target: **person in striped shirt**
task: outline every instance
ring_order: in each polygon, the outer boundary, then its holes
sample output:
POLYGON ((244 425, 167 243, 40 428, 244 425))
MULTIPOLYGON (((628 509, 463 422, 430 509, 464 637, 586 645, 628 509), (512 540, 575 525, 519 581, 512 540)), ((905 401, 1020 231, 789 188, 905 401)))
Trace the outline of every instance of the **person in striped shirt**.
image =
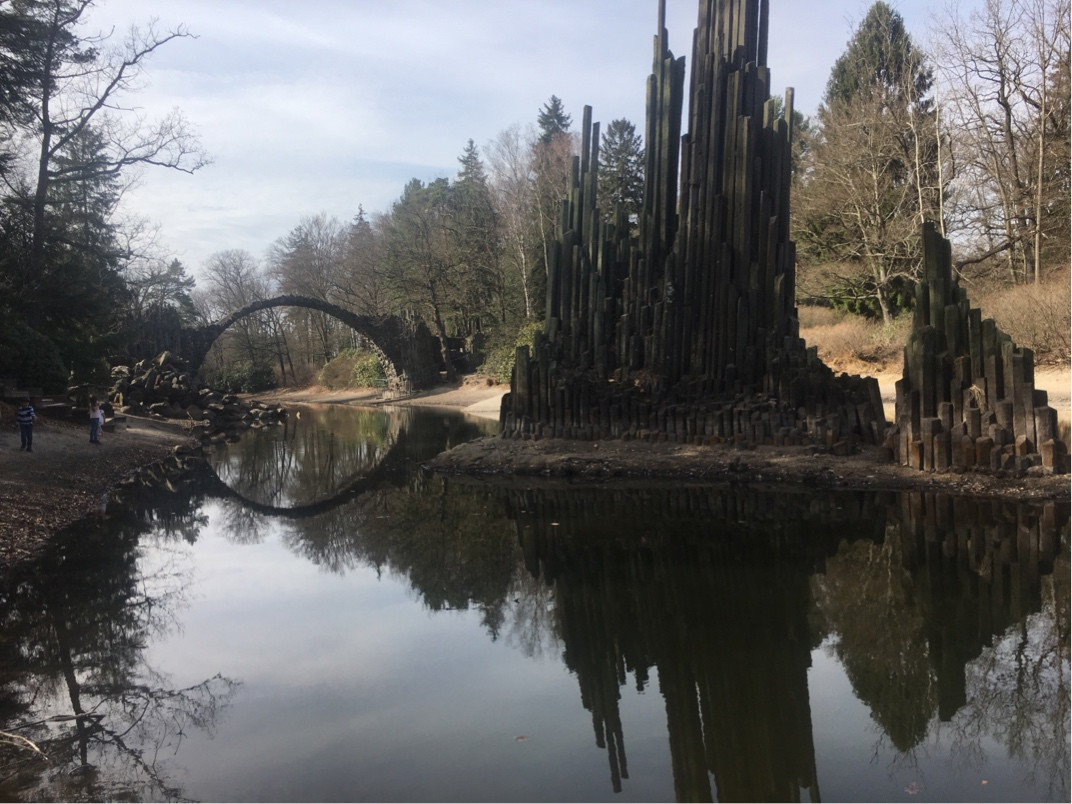
POLYGON ((36 417, 34 410, 30 402, 29 398, 25 398, 17 411, 17 421, 20 429, 21 443, 20 449, 32 453, 33 425, 36 417))

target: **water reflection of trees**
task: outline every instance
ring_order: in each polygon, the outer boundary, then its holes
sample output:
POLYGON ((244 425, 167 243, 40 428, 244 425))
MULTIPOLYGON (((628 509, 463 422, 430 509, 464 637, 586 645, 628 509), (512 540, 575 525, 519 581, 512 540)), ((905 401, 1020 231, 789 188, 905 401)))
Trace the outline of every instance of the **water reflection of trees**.
POLYGON ((1037 507, 910 494, 772 494, 733 489, 518 490, 463 483, 408 470, 348 503, 309 517, 278 523, 291 550, 335 572, 366 564, 405 579, 431 610, 475 608, 492 638, 507 638, 527 653, 558 652, 579 681, 583 705, 592 713, 595 742, 607 750, 612 787, 619 790, 628 775, 626 740, 618 707, 621 687, 629 680, 643 690, 656 670, 666 707, 677 797, 786 800, 807 789, 817 796, 807 683, 810 651, 825 640, 844 666, 858 697, 868 705, 899 762, 909 764, 940 722, 956 731, 956 755, 969 763, 985 738, 999 739, 1015 756, 1028 756, 1045 784, 1067 791, 1067 739, 1044 739, 1055 731, 1067 738, 1068 604, 1052 580, 1053 567, 1066 568, 1068 506, 1037 507))
POLYGON ((993 737, 1017 757, 1047 773, 1046 787, 1064 779, 1062 794, 1068 796, 1069 636, 1067 538, 1059 550, 1058 539, 1068 532, 1068 509, 1054 504, 1033 506, 922 494, 902 494, 890 519, 887 538, 880 547, 845 544, 815 583, 815 596, 826 626, 837 636, 833 648, 844 664, 858 696, 867 703, 893 745, 908 758, 922 744, 934 719, 947 723, 946 732, 955 738, 957 755, 970 767, 983 737, 993 737))
MULTIPOLYGON (((5 581, 0 619, 0 713, 4 731, 18 738, 0 747, 0 794, 5 800, 39 797, 54 800, 164 800, 180 798, 182 792, 169 781, 165 754, 174 754, 186 733, 193 729, 210 730, 235 690, 235 682, 217 675, 189 687, 177 688, 145 664, 144 651, 150 639, 173 628, 175 610, 183 604, 184 578, 177 562, 160 561, 151 572, 139 568, 137 543, 146 526, 132 518, 107 527, 88 522, 68 533, 33 563, 17 566, 5 581), (30 751, 25 740, 37 746, 41 753, 30 751)), ((190 536, 191 518, 174 509, 157 515, 175 526, 174 533, 190 536)))
POLYGON ((378 410, 330 406, 307 409, 304 418, 296 415, 254 437, 242 439, 212 454, 211 462, 218 477, 241 497, 264 504, 278 507, 303 504, 332 497, 375 468, 390 449, 404 425, 403 417, 378 410))
POLYGON ((998 740, 1040 774, 1034 782, 1068 791, 1068 621, 1067 584, 1052 580, 1054 567, 1067 578, 1068 507, 997 504, 921 495, 765 494, 741 490, 497 491, 425 477, 404 488, 378 491, 348 510, 359 560, 406 576, 431 609, 477 606, 492 636, 523 633, 530 650, 561 644, 566 664, 577 676, 584 706, 592 712, 595 742, 607 749, 612 785, 619 789, 629 770, 617 701, 627 679, 644 689, 655 669, 666 704, 677 797, 783 800, 817 788, 806 682, 811 650, 826 638, 899 759, 910 764, 940 723, 957 731, 953 753, 967 763, 986 737, 998 740))
MULTIPOLYGON (((811 651, 823 643, 839 658, 855 691, 883 730, 877 750, 892 752, 894 762, 911 764, 940 727, 958 762, 982 762, 984 741, 996 739, 1036 775, 1024 782, 1059 799, 1068 796, 1069 683, 1068 506, 1013 505, 918 494, 769 493, 740 488, 538 489, 482 485, 414 471, 424 458, 467 436, 454 417, 414 417, 392 432, 391 447, 378 457, 374 488, 276 517, 203 481, 151 513, 156 525, 192 542, 205 518, 195 504, 204 496, 219 497, 215 512, 235 540, 259 540, 271 529, 297 554, 334 573, 365 565, 406 580, 429 610, 476 609, 490 636, 516 645, 528 655, 560 654, 579 684, 583 706, 592 714, 593 740, 606 750, 612 788, 620 790, 629 774, 627 739, 619 710, 621 689, 627 682, 645 690, 656 676, 665 704, 676 795, 680 799, 795 800, 803 790, 819 798, 807 682, 811 651)), ((240 476, 298 478, 302 473, 268 448, 251 449, 232 465, 240 476)), ((229 693, 209 682, 173 699, 208 725, 229 693)), ((113 676, 128 679, 139 662, 136 636, 113 676)), ((303 489, 338 492, 339 471, 330 470, 327 482, 309 480, 303 489)), ((166 741, 179 733, 161 722, 155 726, 166 741)), ((310 454, 322 462, 326 442, 317 441, 310 454)), ((373 452, 349 451, 355 467, 373 452)), ((56 689, 65 688, 62 673, 52 673, 56 689)), ((149 685, 167 701, 166 684, 149 685)), ((31 700, 25 692, 0 702, 31 700)))

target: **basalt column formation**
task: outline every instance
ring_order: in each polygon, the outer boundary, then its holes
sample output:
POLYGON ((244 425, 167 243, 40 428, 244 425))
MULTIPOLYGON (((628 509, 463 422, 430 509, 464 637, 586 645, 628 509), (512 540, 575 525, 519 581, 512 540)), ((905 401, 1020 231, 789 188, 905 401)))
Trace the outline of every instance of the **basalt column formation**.
POLYGON ((549 260, 546 320, 532 352, 519 348, 510 393, 504 398, 500 421, 504 437, 631 438, 697 443, 814 444, 846 452, 856 443, 881 443, 887 430, 876 380, 834 374, 800 338, 795 305, 795 247, 788 237, 792 93, 787 93, 782 115, 770 98, 770 73, 766 64, 767 0, 700 0, 688 90, 688 133, 680 132, 686 89, 684 59, 676 59, 666 45, 665 2, 661 1, 647 101, 645 196, 635 238, 620 209, 613 224, 603 222, 596 204, 599 130, 588 107, 584 112, 581 155, 574 160, 572 190, 560 207, 559 236, 549 260))
POLYGON ((896 410, 897 426, 891 433, 889 445, 903 465, 923 470, 957 470, 1010 471, 1018 475, 1040 465, 1043 472, 1068 473, 1069 456, 1065 444, 1059 439, 1057 411, 1048 405, 1047 391, 1034 388, 1034 360, 1032 350, 1019 347, 989 319, 982 319, 980 309, 971 307, 967 295, 953 277, 950 245, 929 222, 923 226, 924 256, 924 279, 916 287, 913 328, 906 345, 903 378, 897 382, 896 410))

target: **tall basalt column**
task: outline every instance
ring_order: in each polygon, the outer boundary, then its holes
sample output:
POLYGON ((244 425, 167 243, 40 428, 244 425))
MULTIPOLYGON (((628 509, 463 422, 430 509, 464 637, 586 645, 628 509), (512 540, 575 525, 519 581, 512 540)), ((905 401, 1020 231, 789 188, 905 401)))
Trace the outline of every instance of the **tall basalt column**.
POLYGON ((584 147, 574 166, 572 188, 562 207, 560 230, 549 269, 547 318, 533 354, 517 363, 510 395, 527 394, 530 400, 504 399, 501 421, 505 437, 643 438, 708 443, 812 443, 848 451, 856 442, 879 443, 887 430, 876 380, 834 375, 800 339, 795 304, 795 247, 788 237, 792 94, 786 96, 785 115, 777 116, 769 99, 771 79, 766 63, 768 12, 766 0, 700 0, 688 92, 688 133, 680 135, 685 96, 685 63, 666 47, 665 2, 661 0, 647 95, 645 192, 634 241, 620 209, 614 226, 603 223, 594 202, 598 173, 598 129, 586 107, 582 129, 584 147))

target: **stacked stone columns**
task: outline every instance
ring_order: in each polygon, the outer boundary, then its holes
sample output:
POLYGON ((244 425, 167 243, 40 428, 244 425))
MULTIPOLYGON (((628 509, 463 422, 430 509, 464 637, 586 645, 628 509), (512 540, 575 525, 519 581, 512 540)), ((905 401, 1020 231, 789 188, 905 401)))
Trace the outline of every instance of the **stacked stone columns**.
POLYGON ((989 319, 982 319, 979 309, 971 307, 965 292, 953 278, 950 245, 929 222, 923 228, 925 264, 923 281, 917 284, 913 328, 906 345, 903 377, 896 384, 896 429, 891 432, 889 444, 903 465, 923 470, 976 469, 1022 473, 1034 466, 1061 473, 1068 471, 1068 452, 1057 431, 1057 412, 1049 406, 1046 391, 1034 388, 1034 362, 1032 350, 1019 347, 989 319))
POLYGON ((547 319, 533 351, 519 351, 510 395, 504 398, 501 420, 504 437, 633 438, 750 445, 774 443, 814 444, 847 451, 858 443, 881 443, 887 428, 875 379, 834 375, 800 339, 795 306, 795 247, 788 237, 792 94, 781 117, 769 100, 770 76, 766 63, 767 3, 760 0, 700 0, 689 88, 689 132, 681 137, 681 116, 686 97, 684 60, 675 58, 666 46, 665 1, 661 0, 652 74, 647 90, 645 195, 635 240, 620 210, 613 225, 603 222, 596 204, 599 131, 585 108, 582 154, 574 163, 572 190, 562 206, 558 238, 548 266, 547 319))

